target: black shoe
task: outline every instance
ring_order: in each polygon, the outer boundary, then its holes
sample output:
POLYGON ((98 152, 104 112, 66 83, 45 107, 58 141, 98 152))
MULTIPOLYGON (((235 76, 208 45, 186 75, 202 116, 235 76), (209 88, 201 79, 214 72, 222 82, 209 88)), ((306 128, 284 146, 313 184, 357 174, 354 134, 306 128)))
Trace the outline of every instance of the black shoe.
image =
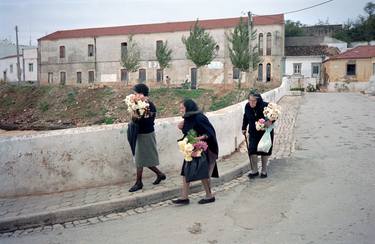
POLYGON ((249 173, 248 176, 251 180, 252 179, 259 175, 259 172, 255 172, 257 173, 249 173))
POLYGON ((140 183, 135 183, 129 190, 129 192, 134 192, 139 190, 143 188, 143 183, 142 182, 140 183))
POLYGON ((185 205, 189 204, 190 203, 189 199, 175 199, 177 200, 172 200, 172 203, 176 204, 185 205))
POLYGON ((260 176, 260 178, 267 178, 267 173, 261 173, 260 176))
POLYGON ((198 201, 198 204, 207 204, 208 203, 215 202, 215 197, 213 197, 208 199, 204 198, 198 201))
POLYGON ((157 179, 152 183, 155 185, 159 184, 161 181, 166 179, 166 175, 165 174, 161 174, 163 175, 157 176, 157 179))

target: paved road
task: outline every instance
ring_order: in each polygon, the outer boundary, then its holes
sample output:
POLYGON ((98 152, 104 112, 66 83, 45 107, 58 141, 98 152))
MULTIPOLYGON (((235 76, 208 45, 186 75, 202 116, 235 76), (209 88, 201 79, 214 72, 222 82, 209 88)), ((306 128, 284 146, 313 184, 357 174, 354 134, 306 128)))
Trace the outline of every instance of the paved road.
POLYGON ((200 195, 192 199, 192 204, 180 207, 165 205, 140 214, 121 217, 97 224, 87 223, 74 228, 46 230, 30 233, 26 231, 11 237, 1 236, 0 243, 219 243, 310 243, 356 243, 371 244, 375 243, 375 123, 375 99, 363 95, 352 93, 312 93, 304 96, 295 129, 296 149, 290 157, 272 160, 268 179, 258 178, 250 181, 244 176, 227 184, 224 189, 216 194, 217 199, 215 203, 205 206, 197 205, 200 195))

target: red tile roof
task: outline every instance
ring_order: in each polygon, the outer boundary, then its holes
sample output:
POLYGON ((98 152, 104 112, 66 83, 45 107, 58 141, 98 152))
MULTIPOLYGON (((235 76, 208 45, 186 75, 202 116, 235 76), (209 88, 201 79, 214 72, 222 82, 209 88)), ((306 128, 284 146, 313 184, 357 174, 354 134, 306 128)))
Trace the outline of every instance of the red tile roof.
POLYGON ((375 46, 359 46, 352 49, 346 51, 340 54, 329 59, 329 60, 342 59, 357 59, 370 58, 375 57, 375 46))
MULTIPOLYGON (((187 21, 183 22, 172 22, 152 24, 122 26, 111 27, 93 28, 58 31, 45 36, 38 40, 53 40, 69 38, 76 38, 100 36, 117 35, 142 34, 157 33, 170 32, 185 31, 189 30, 194 25, 195 21, 187 21)), ((199 23, 202 28, 207 29, 229 28, 234 27, 239 23, 240 18, 227 18, 225 19, 199 20, 199 23)), ((284 24, 284 14, 275 15, 253 16, 254 25, 263 25, 284 24)), ((248 18, 243 16, 243 20, 246 24, 248 18)))

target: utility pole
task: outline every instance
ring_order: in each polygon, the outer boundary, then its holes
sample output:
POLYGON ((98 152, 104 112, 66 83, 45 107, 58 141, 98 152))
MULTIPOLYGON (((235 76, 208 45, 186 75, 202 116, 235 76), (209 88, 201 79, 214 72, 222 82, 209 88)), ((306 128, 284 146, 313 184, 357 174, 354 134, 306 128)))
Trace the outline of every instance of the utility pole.
POLYGON ((250 57, 249 64, 249 72, 248 77, 249 75, 249 82, 252 76, 253 70, 253 60, 252 45, 252 41, 253 23, 252 14, 249 10, 248 12, 248 23, 249 41, 249 53, 250 57))
POLYGON ((17 72, 18 84, 20 84, 21 80, 20 64, 19 54, 19 50, 18 35, 18 26, 15 26, 16 36, 16 41, 17 57, 17 72))

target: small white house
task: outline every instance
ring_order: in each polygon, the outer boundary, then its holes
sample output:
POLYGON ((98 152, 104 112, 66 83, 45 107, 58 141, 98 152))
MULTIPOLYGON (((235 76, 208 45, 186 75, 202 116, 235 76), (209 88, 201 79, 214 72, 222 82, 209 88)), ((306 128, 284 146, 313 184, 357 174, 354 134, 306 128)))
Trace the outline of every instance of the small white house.
POLYGON ((285 75, 294 77, 298 77, 300 82, 303 87, 306 87, 309 83, 315 86, 318 84, 323 84, 322 80, 322 63, 327 57, 335 55, 339 53, 338 48, 331 47, 325 46, 290 46, 285 48, 285 75))
MULTIPOLYGON (((19 60, 20 64, 20 74, 22 82, 37 82, 37 47, 27 48, 20 50, 19 60)), ((0 60, 0 70, 1 74, 0 79, 5 82, 18 82, 17 71, 17 55, 9 55, 11 56, 1 57, 0 60)))

